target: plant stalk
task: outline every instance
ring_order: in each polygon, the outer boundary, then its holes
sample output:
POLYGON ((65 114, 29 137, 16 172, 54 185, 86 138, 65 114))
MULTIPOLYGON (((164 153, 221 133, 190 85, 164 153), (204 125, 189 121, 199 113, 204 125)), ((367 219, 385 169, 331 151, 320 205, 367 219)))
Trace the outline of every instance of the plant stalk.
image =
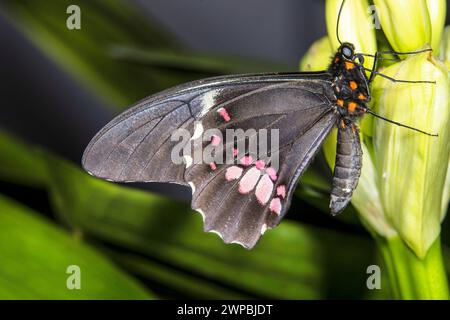
POLYGON ((396 236, 391 238, 377 238, 377 243, 384 261, 384 266, 387 270, 392 298, 397 299, 416 300, 449 300, 449 294, 448 283, 441 250, 440 237, 434 242, 424 259, 419 259, 400 237, 396 236))

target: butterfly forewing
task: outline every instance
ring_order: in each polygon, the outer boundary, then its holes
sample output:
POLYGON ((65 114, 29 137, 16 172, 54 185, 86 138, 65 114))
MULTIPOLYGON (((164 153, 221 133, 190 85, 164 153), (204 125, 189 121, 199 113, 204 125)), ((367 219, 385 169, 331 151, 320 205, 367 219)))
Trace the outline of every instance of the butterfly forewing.
MULTIPOLYGON (((181 85, 146 98, 115 118, 100 131, 92 140, 84 153, 82 163, 86 171, 95 176, 116 182, 170 182, 185 184, 184 177, 185 165, 173 163, 170 158, 172 149, 179 142, 170 140, 172 133, 180 127, 185 128, 193 135, 194 129, 194 121, 201 118, 217 105, 271 84, 287 82, 300 78, 306 78, 308 75, 286 74, 282 75, 272 74, 262 75, 228 76, 201 80, 181 85)), ((316 73, 308 76, 314 79, 327 79, 328 75, 324 73, 316 73)))

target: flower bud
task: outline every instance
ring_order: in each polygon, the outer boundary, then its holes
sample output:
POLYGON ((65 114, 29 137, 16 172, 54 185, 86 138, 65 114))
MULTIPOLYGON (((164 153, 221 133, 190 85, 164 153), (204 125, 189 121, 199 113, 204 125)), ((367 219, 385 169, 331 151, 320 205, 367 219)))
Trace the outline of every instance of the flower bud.
MULTIPOLYGON (((393 237, 397 234, 394 228, 389 223, 384 215, 379 193, 376 183, 376 178, 377 172, 372 158, 372 154, 367 146, 371 144, 366 144, 363 137, 361 140, 361 145, 363 153, 363 163, 360 178, 356 189, 353 194, 351 202, 358 212, 361 220, 368 229, 380 236, 387 238, 393 237)), ((333 169, 335 165, 337 134, 337 130, 334 129, 325 142, 323 146, 325 157, 329 166, 333 169)))
MULTIPOLYGON (((450 26, 446 26, 444 31, 441 43, 439 52, 440 60, 444 62, 448 70, 450 69, 450 26)), ((448 207, 448 203, 450 199, 450 162, 449 164, 449 168, 447 171, 446 186, 444 190, 442 205, 442 212, 441 217, 443 220, 448 207)))
MULTIPOLYGON (((408 52, 416 50, 426 44, 430 44, 432 40, 432 27, 428 10, 427 0, 374 0, 377 12, 383 31, 394 50, 401 52, 408 52)), ((434 18, 438 14, 433 5, 429 5, 432 9, 434 18)))
POLYGON ((331 58, 333 55, 329 38, 325 36, 315 41, 301 60, 299 67, 300 71, 321 71, 326 70, 329 66, 331 62, 331 58))
POLYGON ((443 61, 450 70, 450 26, 447 26, 444 31, 440 47, 439 54, 441 61, 443 61))
POLYGON ((431 46, 435 52, 435 54, 439 54, 441 40, 444 29, 445 24, 446 12, 446 0, 427 0, 427 4, 431 25, 432 32, 431 39, 431 46))
POLYGON ((425 80, 436 81, 436 84, 424 83, 395 83, 378 76, 373 85, 373 94, 377 102, 375 111, 382 116, 412 127, 440 135, 435 137, 407 129, 378 119, 374 121, 374 153, 376 157, 377 179, 382 206, 387 219, 400 236, 419 257, 423 258, 440 233, 440 224, 443 217, 442 212, 446 178, 450 154, 450 145, 448 141, 450 137, 450 106, 449 79, 446 67, 435 59, 429 52, 412 56, 383 70, 384 74, 398 79, 411 80, 425 80))
MULTIPOLYGON (((326 21, 329 38, 331 42, 333 53, 337 50, 340 45, 337 35, 342 42, 349 42, 356 46, 356 52, 370 54, 374 54, 377 50, 377 45, 375 31, 375 21, 370 14, 372 8, 367 0, 347 1, 343 5, 338 27, 337 22, 342 0, 326 0, 326 21)), ((371 68, 373 59, 366 58, 365 66, 371 68)))

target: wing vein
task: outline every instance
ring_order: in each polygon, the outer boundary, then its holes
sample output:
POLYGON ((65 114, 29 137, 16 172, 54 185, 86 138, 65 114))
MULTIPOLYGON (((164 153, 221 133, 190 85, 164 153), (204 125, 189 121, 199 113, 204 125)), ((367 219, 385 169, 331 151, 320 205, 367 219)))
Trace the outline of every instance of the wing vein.
MULTIPOLYGON (((182 104, 181 105, 163 115, 158 121, 152 129, 148 132, 146 134, 140 141, 133 149, 133 150, 124 162, 125 165, 129 160, 132 157, 142 144, 161 122, 170 114, 174 111, 181 108, 182 107, 186 105, 182 104)), ((119 179, 122 175, 125 169, 125 167, 124 165, 119 175, 118 174, 119 179)))

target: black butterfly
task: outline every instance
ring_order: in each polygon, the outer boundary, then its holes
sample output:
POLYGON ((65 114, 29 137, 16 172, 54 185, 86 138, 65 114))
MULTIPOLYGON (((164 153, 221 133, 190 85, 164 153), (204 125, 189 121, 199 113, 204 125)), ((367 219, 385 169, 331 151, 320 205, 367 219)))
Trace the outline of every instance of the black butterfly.
MULTIPOLYGON (((272 228, 279 224, 289 207, 297 182, 316 154, 332 128, 338 126, 337 152, 332 185, 330 208, 332 214, 338 214, 347 206, 357 185, 362 166, 362 153, 356 120, 364 114, 369 113, 398 125, 409 127, 381 117, 373 113, 367 105, 371 98, 369 85, 376 73, 377 54, 370 79, 365 72, 363 54, 356 53, 353 44, 342 42, 327 71, 310 73, 286 73, 228 76, 196 81, 175 87, 144 99, 114 119, 95 136, 85 151, 82 162, 86 171, 97 177, 118 182, 167 182, 189 185, 193 188, 192 207, 203 215, 205 231, 217 232, 226 243, 238 243, 247 248, 252 248, 266 229, 272 228), (278 156, 279 165, 276 171, 269 163, 245 150, 236 151, 234 162, 222 164, 216 163, 198 163, 176 164, 171 161, 171 152, 178 143, 170 138, 175 129, 184 128, 194 135, 196 121, 201 121, 202 130, 215 128, 224 133, 226 129, 279 129, 279 148, 269 152, 278 156)), ((223 141, 220 153, 228 147, 234 147, 235 142, 223 141)), ((211 142, 204 142, 200 147, 211 142)))

